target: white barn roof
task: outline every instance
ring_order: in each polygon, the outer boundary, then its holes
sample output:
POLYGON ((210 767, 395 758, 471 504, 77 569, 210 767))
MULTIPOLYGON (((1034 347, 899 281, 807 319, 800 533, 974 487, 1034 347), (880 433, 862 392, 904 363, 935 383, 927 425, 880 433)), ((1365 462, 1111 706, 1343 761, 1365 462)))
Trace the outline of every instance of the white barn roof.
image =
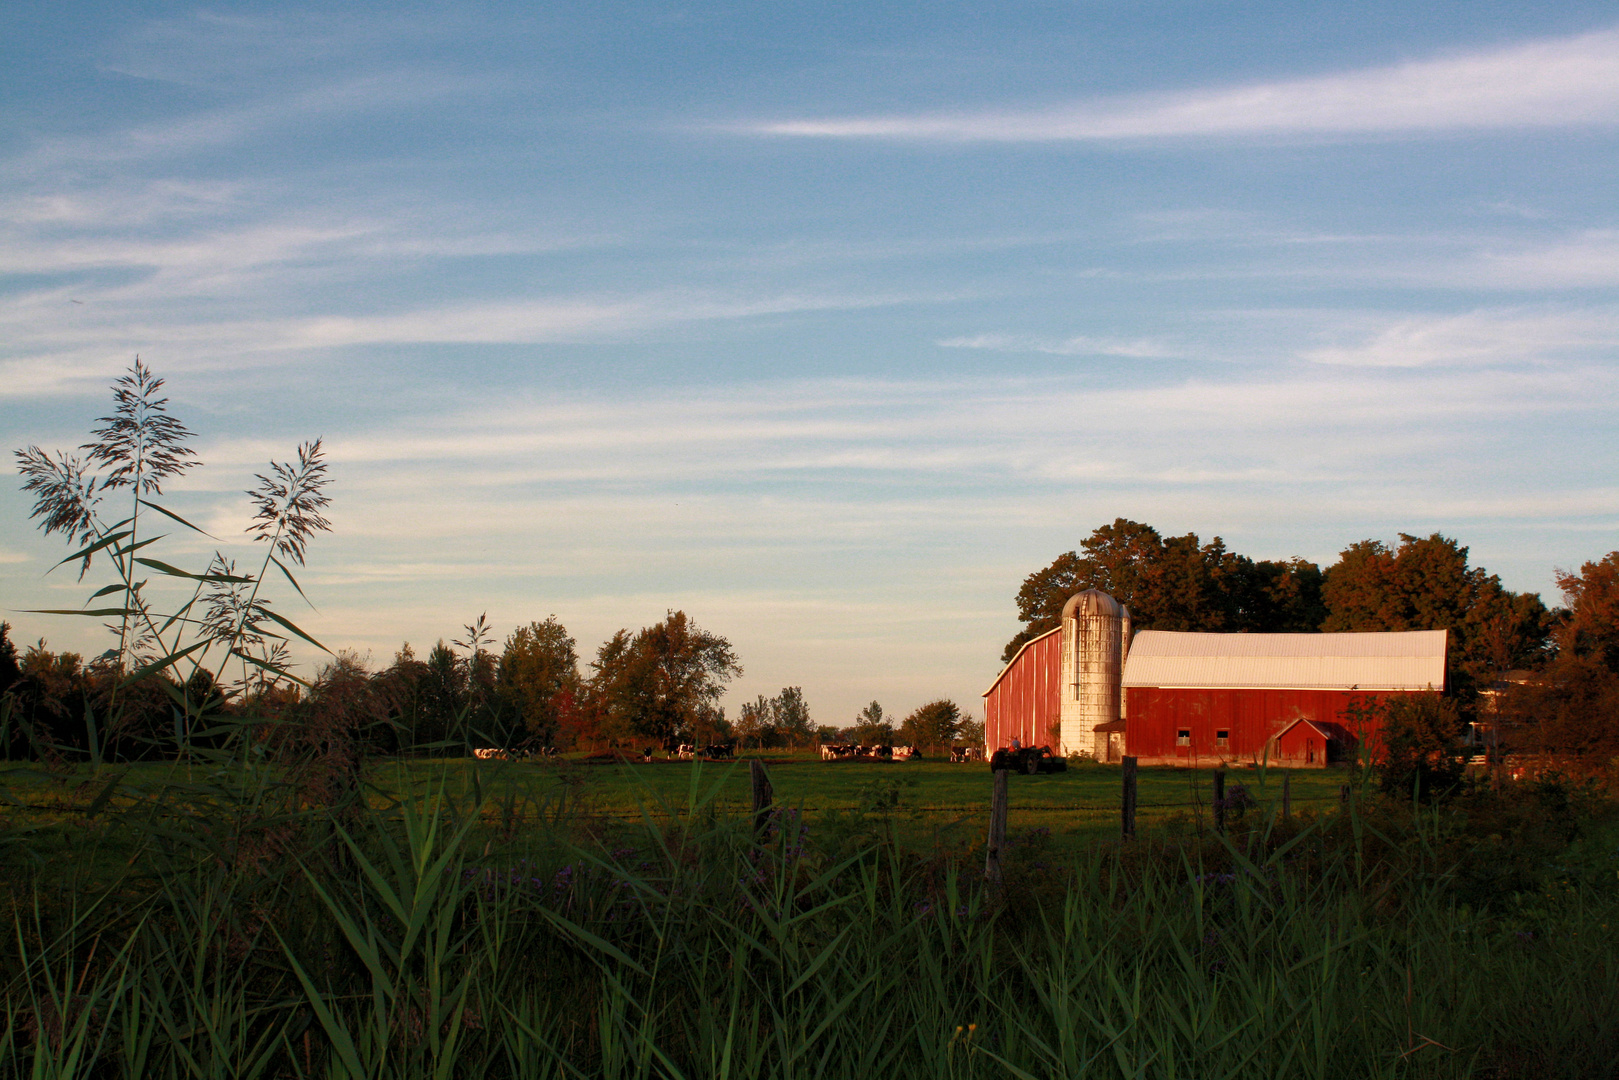
POLYGON ((1447 631, 1291 634, 1193 633, 1146 630, 1137 634, 1129 647, 1122 680, 1124 687, 1406 690, 1444 689, 1447 631))

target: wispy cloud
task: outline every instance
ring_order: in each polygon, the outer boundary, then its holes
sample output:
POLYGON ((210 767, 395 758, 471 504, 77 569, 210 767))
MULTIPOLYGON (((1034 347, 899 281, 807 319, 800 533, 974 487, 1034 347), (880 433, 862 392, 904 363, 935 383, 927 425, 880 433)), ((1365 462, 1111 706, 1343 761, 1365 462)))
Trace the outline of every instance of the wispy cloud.
POLYGON ((793 291, 756 295, 726 290, 657 291, 617 296, 546 296, 502 302, 481 301, 361 315, 290 314, 284 317, 237 318, 182 308, 168 318, 142 310, 141 302, 154 291, 144 286, 132 297, 106 296, 92 304, 72 306, 68 287, 41 291, 0 310, 0 332, 6 341, 0 361, 0 397, 31 397, 101 379, 127 362, 126 353, 159 342, 169 371, 236 367, 355 346, 398 344, 527 344, 634 341, 683 324, 732 322, 774 316, 860 310, 937 301, 940 297, 927 294, 793 291))
POLYGON ((263 97, 96 135, 61 136, 44 140, 0 165, 0 175, 20 183, 38 176, 42 170, 112 168, 129 162, 178 158, 234 144, 275 131, 285 131, 330 119, 353 117, 373 110, 394 109, 418 104, 488 86, 490 80, 476 76, 449 76, 429 71, 398 71, 333 80, 296 91, 272 92, 263 97))
POLYGON ((1542 363, 1596 350, 1608 351, 1619 345, 1619 312, 1604 310, 1529 311, 1513 310, 1478 310, 1456 315, 1379 318, 1377 327, 1352 343, 1328 345, 1302 350, 1301 358, 1323 364, 1392 368, 1517 363, 1542 363))
POLYGON ((1173 357, 1178 354, 1160 342, 1150 339, 1123 340, 1079 335, 1060 339, 1004 334, 982 334, 940 340, 937 345, 944 347, 1019 353, 1039 353, 1063 356, 1108 356, 1150 359, 1173 357))
POLYGON ((772 120, 747 125, 746 131, 781 136, 969 141, 1073 141, 1286 135, 1359 135, 1477 129, 1619 123, 1619 30, 1611 29, 1579 36, 1530 42, 1506 48, 1307 78, 1165 94, 1089 100, 1053 108, 772 120))
MULTIPOLYGON (((990 379, 950 382, 825 381, 714 389, 621 399, 480 403, 470 411, 419 416, 390 429, 350 433, 329 442, 335 460, 382 475, 408 476, 431 468, 459 478, 454 490, 499 492, 534 484, 611 483, 614 499, 630 488, 700 477, 706 486, 776 482, 795 474, 826 490, 839 491, 856 475, 885 476, 903 487, 927 476, 958 487, 1049 479, 1182 483, 1194 471, 1203 477, 1312 481, 1366 464, 1359 440, 1395 453, 1402 439, 1457 438, 1438 429, 1538 415, 1585 415, 1612 407, 1619 394, 1619 376, 1574 367, 1554 370, 1491 369, 1460 383, 1448 372, 1306 368, 1286 378, 1271 372, 1235 372, 1225 379, 1183 379, 1157 386, 1095 388, 1082 379, 990 379)), ((224 444, 209 449, 209 459, 257 461, 265 447, 224 444)), ((436 518, 449 531, 460 527, 460 517, 436 518)), ((394 500, 404 492, 388 489, 378 496, 394 500)))
POLYGON ((1619 229, 1592 229, 1583 231, 1545 245, 1513 251, 1484 251, 1458 270, 1457 277, 1472 284, 1509 288, 1560 288, 1611 287, 1619 284, 1619 229))

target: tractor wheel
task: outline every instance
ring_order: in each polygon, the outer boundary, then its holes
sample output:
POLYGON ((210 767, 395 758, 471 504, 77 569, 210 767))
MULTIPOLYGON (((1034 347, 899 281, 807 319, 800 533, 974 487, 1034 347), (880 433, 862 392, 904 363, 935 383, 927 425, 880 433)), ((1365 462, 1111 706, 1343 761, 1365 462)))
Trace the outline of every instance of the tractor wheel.
POLYGON ((1022 764, 1022 771, 1027 775, 1037 775, 1040 770, 1040 758, 1037 752, 1026 752, 1022 764))

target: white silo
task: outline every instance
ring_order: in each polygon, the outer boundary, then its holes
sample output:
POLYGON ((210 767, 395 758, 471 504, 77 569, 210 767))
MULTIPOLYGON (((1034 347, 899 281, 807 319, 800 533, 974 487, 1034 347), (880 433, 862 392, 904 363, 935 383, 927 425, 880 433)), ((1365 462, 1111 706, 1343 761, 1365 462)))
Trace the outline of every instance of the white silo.
POLYGON ((1062 679, 1060 717, 1060 752, 1065 755, 1074 753, 1097 757, 1096 726, 1120 720, 1122 664, 1127 650, 1130 618, 1128 609, 1100 590, 1088 590, 1069 598, 1062 611, 1062 679))

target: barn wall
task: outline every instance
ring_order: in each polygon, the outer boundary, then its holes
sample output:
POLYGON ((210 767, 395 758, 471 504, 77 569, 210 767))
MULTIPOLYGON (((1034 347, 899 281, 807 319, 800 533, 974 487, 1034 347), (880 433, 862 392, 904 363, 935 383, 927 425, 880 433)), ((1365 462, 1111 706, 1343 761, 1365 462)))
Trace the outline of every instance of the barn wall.
POLYGON ((1057 738, 1050 729, 1059 723, 1061 704, 1061 633, 1052 633, 1029 643, 986 696, 985 753, 1009 746, 1014 733, 1024 746, 1057 745, 1057 738))
POLYGON ((1127 752, 1145 762, 1182 764, 1262 761, 1267 739, 1299 718, 1340 725, 1375 748, 1378 742, 1375 719, 1354 717, 1350 709, 1370 705, 1383 696, 1343 690, 1264 689, 1174 689, 1127 687, 1126 694, 1127 752), (1176 746, 1179 729, 1191 731, 1191 746, 1176 746), (1216 732, 1222 728, 1230 732, 1229 745, 1222 747, 1216 745, 1216 732))

